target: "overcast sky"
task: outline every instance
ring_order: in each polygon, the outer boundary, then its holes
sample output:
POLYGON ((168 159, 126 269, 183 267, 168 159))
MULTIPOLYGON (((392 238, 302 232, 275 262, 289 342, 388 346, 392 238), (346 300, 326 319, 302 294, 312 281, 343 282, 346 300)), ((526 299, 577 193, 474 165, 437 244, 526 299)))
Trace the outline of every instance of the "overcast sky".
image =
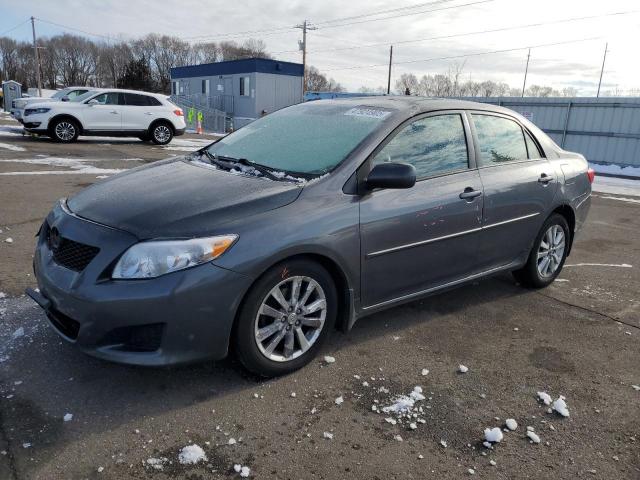
MULTIPOLYGON (((63 0, 49 1, 25 0, 19 2, 1 1, 0 35, 31 16, 96 34, 122 38, 134 38, 151 32, 175 35, 187 39, 198 36, 211 40, 259 38, 266 42, 268 50, 281 60, 302 61, 296 45, 302 34, 292 27, 306 19, 319 27, 308 35, 308 62, 353 91, 361 86, 376 87, 386 85, 389 44, 395 44, 392 83, 404 72, 420 75, 446 72, 455 62, 464 63, 464 79, 505 81, 515 87, 522 87, 527 49, 446 60, 425 60, 554 43, 576 41, 559 45, 532 48, 527 84, 542 84, 560 88, 573 85, 584 95, 595 94, 606 41, 609 46, 602 89, 639 87, 640 2, 635 0, 439 0, 429 5, 419 0, 382 1, 378 0, 326 0, 315 2, 304 0, 236 0, 232 1, 184 0, 169 2, 154 0, 63 0), (635 13, 505 31, 420 41, 416 40, 621 12, 635 13), (332 23, 322 22, 422 4, 423 6, 332 23), (283 29, 269 32, 233 36, 228 34, 267 29, 283 29), (385 44, 363 48, 372 44, 385 44)), ((31 40, 30 24, 24 24, 5 35, 24 40, 31 40)), ((66 29, 37 22, 38 35, 54 35, 66 29)))

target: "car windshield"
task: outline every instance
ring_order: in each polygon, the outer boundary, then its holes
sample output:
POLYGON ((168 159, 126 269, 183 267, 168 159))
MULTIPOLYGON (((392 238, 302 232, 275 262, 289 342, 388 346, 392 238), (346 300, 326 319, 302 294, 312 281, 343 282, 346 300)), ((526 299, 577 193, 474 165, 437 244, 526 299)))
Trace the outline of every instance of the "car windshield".
POLYGON ((60 99, 69 93, 69 89, 63 89, 58 91, 54 94, 53 94, 51 98, 56 99, 60 99))
POLYGON ((327 101, 317 101, 297 105, 275 112, 253 122, 217 142, 207 149, 210 155, 235 159, 245 159, 276 171, 312 175, 321 175, 331 170, 346 158, 349 153, 359 144, 390 114, 392 110, 375 107, 337 104, 327 101))
POLYGON ((90 90, 83 94, 70 99, 71 102, 81 102, 91 97, 97 93, 99 92, 95 91, 90 90))

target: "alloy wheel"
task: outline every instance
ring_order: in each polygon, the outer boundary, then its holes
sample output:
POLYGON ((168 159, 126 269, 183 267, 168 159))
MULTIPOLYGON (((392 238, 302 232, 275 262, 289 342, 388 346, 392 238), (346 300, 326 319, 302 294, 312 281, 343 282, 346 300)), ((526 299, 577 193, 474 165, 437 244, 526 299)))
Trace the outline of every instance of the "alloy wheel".
POLYGON ((160 143, 164 143, 168 141, 170 139, 171 135, 170 129, 165 125, 158 125, 154 130, 154 138, 160 143))
POLYGON ((74 138, 76 131, 75 126, 69 122, 63 121, 58 123, 55 127, 55 133, 57 138, 63 141, 68 141, 74 138))
POLYGON ((563 258, 565 247, 565 234, 563 229, 560 225, 554 224, 545 233, 540 242, 537 255, 537 266, 538 274, 544 278, 549 278, 557 271, 563 258))
POLYGON ((327 313, 327 303, 325 293, 318 282, 308 276, 293 276, 282 281, 272 288, 262 301, 255 319, 254 335, 256 343, 261 353, 270 360, 278 362, 286 362, 299 357, 308 351, 318 339, 322 331, 327 313))

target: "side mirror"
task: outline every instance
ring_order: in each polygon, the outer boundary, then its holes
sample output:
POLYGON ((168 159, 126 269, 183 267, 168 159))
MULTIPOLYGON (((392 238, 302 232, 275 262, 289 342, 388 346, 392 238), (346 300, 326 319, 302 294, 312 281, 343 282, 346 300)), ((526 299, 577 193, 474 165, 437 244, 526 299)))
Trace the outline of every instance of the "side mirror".
POLYGON ((92 99, 88 101, 87 104, 91 106, 96 105, 100 104, 99 103, 96 99, 92 99))
POLYGON ((63 96, 61 99, 62 102, 66 102, 70 101, 70 98, 67 96, 63 96))
POLYGON ((416 172, 414 166, 406 163, 382 163, 375 166, 366 178, 365 182, 368 189, 382 188, 387 189, 405 189, 413 187, 416 181, 416 172))

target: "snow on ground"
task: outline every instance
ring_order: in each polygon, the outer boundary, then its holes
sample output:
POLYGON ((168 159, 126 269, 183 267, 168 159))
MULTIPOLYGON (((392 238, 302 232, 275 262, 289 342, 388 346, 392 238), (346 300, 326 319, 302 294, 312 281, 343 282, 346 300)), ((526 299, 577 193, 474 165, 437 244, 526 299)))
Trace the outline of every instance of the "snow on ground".
POLYGON ((503 435, 502 431, 499 427, 495 427, 493 428, 486 428, 484 431, 484 436, 487 442, 498 443, 502 441, 503 437, 503 435))
POLYGON ((180 151, 195 151, 200 149, 214 142, 218 137, 212 138, 199 138, 195 139, 193 138, 183 139, 179 138, 175 138, 167 145, 160 147, 165 150, 169 150, 171 151, 175 150, 180 151))
POLYGON ((568 417, 570 416, 569 411, 567 405, 565 401, 565 397, 561 396, 559 398, 554 401, 552 406, 553 410, 554 410, 564 417, 568 417))
MULTIPOLYGON (((42 175, 65 174, 92 174, 96 175, 113 174, 125 171, 122 169, 102 168, 91 165, 90 163, 95 163, 114 160, 104 159, 70 158, 57 157, 41 157, 29 159, 0 159, 0 163, 14 163, 32 165, 42 165, 56 167, 63 167, 70 170, 50 170, 7 172, 1 172, 0 175, 6 176, 25 175, 42 175)), ((117 161, 134 162, 142 162, 143 160, 139 158, 128 158, 126 159, 120 159, 117 161)))
POLYGON ((153 457, 146 460, 145 464, 150 467, 156 470, 162 471, 164 467, 164 465, 168 463, 169 461, 167 457, 153 458, 153 457))
POLYGON ((546 405, 551 405, 552 401, 552 397, 546 392, 542 391, 538 391, 537 394, 538 399, 544 403, 546 405))
POLYGON ((5 149, 13 151, 26 151, 26 149, 17 145, 10 144, 4 143, 0 143, 0 147, 1 149, 5 149))
POLYGON ((589 166, 594 169, 597 173, 601 173, 613 175, 620 175, 638 177, 640 180, 640 167, 629 166, 625 166, 610 164, 590 163, 589 166))
POLYGON ((336 360, 335 359, 333 356, 324 356, 324 361, 325 363, 330 364, 335 363, 336 360))
POLYGON ((510 430, 512 431, 516 430, 518 425, 515 419, 510 418, 505 421, 505 423, 506 427, 510 430))
POLYGON ((196 444, 192 444, 184 447, 180 452, 178 456, 178 459, 181 464, 196 464, 202 461, 207 461, 207 457, 204 451, 201 447, 196 444))
POLYGON ((630 264, 622 263, 624 264, 614 264, 592 263, 578 263, 576 264, 565 264, 564 267, 581 267, 585 266, 602 267, 609 267, 626 268, 630 268, 634 267, 630 264))
POLYGON ((539 444, 541 441, 540 437, 533 431, 531 430, 527 430, 526 434, 529 439, 530 439, 532 443, 539 444))
POLYGON ((619 197, 607 195, 602 195, 598 197, 600 198, 614 200, 630 203, 636 203, 640 204, 640 198, 619 197))
POLYGON ((636 180, 611 177, 596 176, 591 188, 594 192, 618 195, 623 195, 640 196, 640 178, 636 180))
POLYGON ((464 365, 460 364, 458 367, 458 372, 461 373, 467 373, 469 368, 464 365))

